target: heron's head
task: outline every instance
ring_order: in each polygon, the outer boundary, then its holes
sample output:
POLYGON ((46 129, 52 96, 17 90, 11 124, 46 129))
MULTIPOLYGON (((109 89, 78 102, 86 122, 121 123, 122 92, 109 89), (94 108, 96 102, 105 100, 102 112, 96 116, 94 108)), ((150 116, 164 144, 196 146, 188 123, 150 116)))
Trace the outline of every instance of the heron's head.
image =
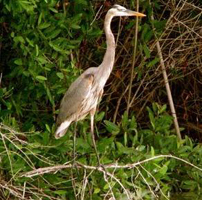
POLYGON ((143 14, 138 12, 127 9, 124 7, 116 4, 108 11, 111 15, 116 16, 133 16, 144 17, 147 16, 143 14))

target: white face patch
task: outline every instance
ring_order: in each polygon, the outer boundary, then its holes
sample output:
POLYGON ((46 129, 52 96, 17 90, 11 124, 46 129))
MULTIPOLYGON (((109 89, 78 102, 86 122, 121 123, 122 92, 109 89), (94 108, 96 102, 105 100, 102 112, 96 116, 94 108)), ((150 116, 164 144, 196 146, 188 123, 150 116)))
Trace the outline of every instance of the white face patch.
POLYGON ((124 11, 128 10, 124 7, 117 4, 116 4, 112 7, 118 10, 119 11, 124 11))
POLYGON ((129 14, 127 9, 125 7, 115 4, 108 12, 113 16, 130 16, 130 14, 129 14))

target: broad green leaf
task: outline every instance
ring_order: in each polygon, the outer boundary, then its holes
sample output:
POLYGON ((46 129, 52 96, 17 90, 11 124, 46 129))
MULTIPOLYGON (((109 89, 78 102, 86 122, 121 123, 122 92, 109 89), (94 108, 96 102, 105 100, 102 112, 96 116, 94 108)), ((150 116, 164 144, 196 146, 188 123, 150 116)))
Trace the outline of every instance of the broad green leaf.
POLYGON ((51 27, 51 24, 47 22, 43 22, 45 23, 42 23, 39 25, 38 26, 39 29, 45 29, 49 27, 50 25, 51 27))
POLYGON ((80 29, 80 26, 76 24, 71 24, 71 28, 76 29, 80 29))
POLYGON ((37 78, 35 79, 42 81, 46 81, 48 79, 45 77, 40 75, 35 77, 37 78))
POLYGON ((98 113, 95 115, 95 121, 98 121, 96 122, 103 120, 104 116, 105 116, 105 112, 103 111, 98 113))
POLYGON ((64 74, 60 72, 57 72, 56 75, 61 79, 65 78, 64 77, 64 74))
POLYGON ((161 114, 166 111, 167 107, 167 105, 165 103, 159 110, 159 114, 161 114))
POLYGON ((49 44, 55 51, 67 54, 70 54, 70 52, 66 50, 65 50, 59 46, 52 42, 49 42, 49 44))
POLYGON ((165 175, 168 169, 168 168, 165 164, 163 167, 160 167, 162 168, 157 171, 162 175, 165 175))
POLYGON ((55 30, 50 32, 48 36, 49 39, 54 39, 55 38, 61 33, 61 29, 57 29, 55 30))
POLYGON ((22 59, 20 57, 19 59, 17 59, 13 62, 17 65, 22 65, 22 59))
POLYGON ((41 55, 36 58, 38 62, 39 61, 42 65, 43 64, 49 63, 48 62, 45 57, 44 57, 41 55))
POLYGON ((16 36, 15 38, 14 36, 14 41, 17 43, 21 42, 19 43, 25 43, 25 41, 23 37, 21 36, 16 36))
POLYGON ((117 183, 115 181, 111 181, 106 184, 105 185, 103 188, 105 190, 109 189, 110 187, 113 188, 113 186, 117 183))
POLYGON ((108 138, 104 138, 99 140, 97 144, 97 149, 98 147, 99 152, 104 153, 109 146, 111 146, 112 142, 113 144, 114 138, 112 137, 108 138))
POLYGON ((108 131, 111 133, 118 134, 120 130, 120 128, 115 124, 107 120, 104 120, 104 122, 108 131))
POLYGON ((100 188, 95 188, 93 193, 96 194, 100 192, 101 191, 100 188))

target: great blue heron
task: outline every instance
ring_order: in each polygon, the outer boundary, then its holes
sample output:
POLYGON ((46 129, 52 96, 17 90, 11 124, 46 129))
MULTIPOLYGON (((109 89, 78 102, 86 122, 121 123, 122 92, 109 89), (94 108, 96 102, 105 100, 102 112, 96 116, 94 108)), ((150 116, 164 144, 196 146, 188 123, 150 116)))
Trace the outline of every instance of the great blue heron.
POLYGON ((109 77, 113 67, 115 58, 115 40, 112 32, 110 27, 111 23, 113 17, 118 16, 133 16, 144 17, 144 14, 127 9, 124 7, 119 5, 115 5, 107 12, 104 23, 104 28, 106 37, 107 49, 102 62, 99 67, 93 67, 86 70, 72 83, 62 99, 59 111, 59 114, 57 118, 57 123, 58 127, 55 133, 55 138, 57 139, 63 136, 66 132, 71 123, 78 121, 86 117, 90 112, 91 124, 91 132, 93 145, 99 162, 99 158, 96 147, 95 143, 94 132, 94 117, 97 105, 102 96, 104 87, 106 82, 109 77))

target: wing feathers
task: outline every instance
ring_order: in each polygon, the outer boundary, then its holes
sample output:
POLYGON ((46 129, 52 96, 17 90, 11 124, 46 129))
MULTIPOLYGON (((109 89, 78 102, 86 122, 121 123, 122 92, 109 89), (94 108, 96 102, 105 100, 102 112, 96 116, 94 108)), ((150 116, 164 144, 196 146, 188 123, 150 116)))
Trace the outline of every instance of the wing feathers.
POLYGON ((55 133, 55 138, 58 139, 63 136, 66 132, 68 128, 71 123, 71 121, 65 121, 62 123, 61 124, 57 129, 55 133))

